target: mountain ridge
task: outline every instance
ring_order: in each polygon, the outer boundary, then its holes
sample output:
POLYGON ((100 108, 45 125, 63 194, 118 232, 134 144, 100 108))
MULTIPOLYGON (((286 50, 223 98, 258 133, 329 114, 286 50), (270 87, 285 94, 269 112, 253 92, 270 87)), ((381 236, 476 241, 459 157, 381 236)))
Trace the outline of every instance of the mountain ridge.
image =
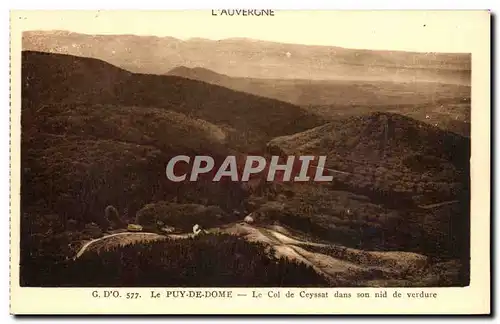
POLYGON ((99 58, 118 66, 134 72, 155 73, 162 70, 166 72, 178 65, 201 66, 232 76, 264 78, 311 79, 336 79, 348 77, 359 79, 379 79, 410 80, 414 79, 429 80, 440 78, 448 82, 459 79, 462 84, 470 83, 470 54, 456 54, 418 53, 345 49, 337 47, 301 45, 260 41, 232 40, 196 40, 186 41, 168 37, 123 35, 88 35, 76 33, 63 34, 49 32, 28 31, 23 33, 23 49, 60 53, 99 58), (426 68, 423 70, 412 70, 411 67, 426 68))
POLYGON ((162 39, 169 39, 183 42, 196 41, 221 42, 242 41, 278 44, 283 44, 302 45, 312 47, 325 47, 337 49, 343 49, 361 51, 397 52, 420 54, 464 55, 468 55, 468 53, 462 52, 445 52, 423 51, 416 51, 396 50, 390 49, 386 50, 363 48, 356 48, 331 45, 307 44, 301 44, 268 40, 264 40, 248 37, 232 37, 217 39, 213 39, 201 37, 190 37, 185 39, 171 36, 148 35, 124 33, 125 34, 92 34, 80 32, 76 32, 65 30, 51 29, 53 30, 29 30, 24 33, 32 33, 66 35, 76 35, 99 36, 121 36, 144 37, 152 37, 162 39))
POLYGON ((292 133, 299 129, 304 130, 310 127, 320 125, 323 120, 299 107, 280 101, 233 90, 221 86, 174 76, 151 75, 128 72, 104 61, 91 58, 84 58, 63 54, 54 54, 41 52, 23 51, 23 111, 32 106, 49 105, 53 103, 109 104, 123 106, 138 106, 167 109, 216 124, 233 133, 235 142, 264 143, 265 141, 280 134, 292 133), (59 84, 59 89, 53 88, 51 84, 59 84))

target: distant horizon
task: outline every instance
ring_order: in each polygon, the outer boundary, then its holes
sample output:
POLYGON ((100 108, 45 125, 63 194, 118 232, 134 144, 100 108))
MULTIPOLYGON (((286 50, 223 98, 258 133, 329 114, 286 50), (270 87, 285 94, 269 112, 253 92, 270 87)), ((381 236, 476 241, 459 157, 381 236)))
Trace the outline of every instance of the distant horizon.
POLYGON ((169 37, 184 41, 195 38, 215 41, 238 38, 285 44, 298 44, 308 46, 334 47, 358 50, 386 51, 420 53, 464 54, 471 53, 475 45, 475 39, 482 37, 485 31, 481 26, 485 16, 483 11, 362 11, 276 10, 274 17, 245 17, 213 16, 209 10, 145 11, 140 12, 103 10, 67 11, 21 11, 11 11, 11 21, 15 23, 21 31, 64 31, 89 35, 129 35, 159 37, 169 37))
POLYGON ((253 42, 270 43, 279 44, 296 45, 312 47, 323 47, 336 48, 350 50, 370 51, 379 52, 396 52, 407 53, 426 54, 457 55, 470 56, 471 52, 447 52, 425 51, 406 50, 398 49, 388 49, 358 48, 335 45, 308 44, 269 40, 246 37, 211 38, 194 36, 187 38, 183 38, 167 35, 160 36, 152 34, 122 33, 89 33, 69 30, 57 29, 34 29, 32 30, 24 30, 23 33, 62 33, 83 35, 90 36, 123 36, 146 37, 154 37, 162 39, 173 39, 179 41, 186 42, 198 40, 203 41, 222 41, 237 40, 253 42))

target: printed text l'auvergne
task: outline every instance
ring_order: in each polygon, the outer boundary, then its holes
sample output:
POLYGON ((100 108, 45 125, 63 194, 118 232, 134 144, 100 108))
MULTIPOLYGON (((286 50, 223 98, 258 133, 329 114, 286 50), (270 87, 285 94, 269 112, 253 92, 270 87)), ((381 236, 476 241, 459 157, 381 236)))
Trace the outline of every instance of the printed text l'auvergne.
POLYGON ((275 16, 275 11, 270 9, 223 9, 219 10, 211 10, 212 16, 275 16))

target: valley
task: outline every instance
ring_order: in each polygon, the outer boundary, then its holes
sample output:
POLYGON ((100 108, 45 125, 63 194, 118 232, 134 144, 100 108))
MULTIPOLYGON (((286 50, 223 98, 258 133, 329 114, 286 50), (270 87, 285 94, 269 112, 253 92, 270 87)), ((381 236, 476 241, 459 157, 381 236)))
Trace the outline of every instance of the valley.
MULTIPOLYGON (((101 48, 111 38, 67 33, 33 32, 24 34, 25 50, 22 54, 21 179, 21 286, 149 286, 223 287, 234 286, 299 287, 380 287, 468 286, 470 249, 470 67, 466 55, 403 53, 334 49, 315 48, 233 40, 203 43, 123 35, 101 48), (278 157, 282 164, 289 156, 326 156, 325 165, 311 165, 333 178, 328 182, 267 180, 267 171, 236 182, 226 177, 214 182, 212 173, 196 174, 196 181, 172 181, 165 174, 168 161, 177 156, 209 156, 216 171, 230 155, 243 162, 248 156, 278 157), (146 54, 124 51, 110 59, 110 47, 128 49, 135 42, 155 43, 158 53, 146 63, 146 54), (235 61, 258 48, 266 48, 266 58, 248 60, 245 71, 222 64, 229 57, 235 61), (283 49, 298 54, 285 64, 274 57, 283 49), (318 53, 315 61, 328 66, 322 69, 307 56, 313 50, 318 53), (208 232, 202 235, 192 236, 195 223, 208 232), (140 226, 141 232, 126 231, 128 224, 140 226), (223 52, 239 46, 243 54, 223 52), (111 205, 117 210, 116 215, 105 212, 111 205), (254 75, 244 74, 254 66, 254 75), (297 66, 292 76, 290 66, 297 66)), ((179 163, 174 171, 189 178, 194 172, 187 164, 179 163)), ((245 167, 238 162, 238 173, 245 167)))

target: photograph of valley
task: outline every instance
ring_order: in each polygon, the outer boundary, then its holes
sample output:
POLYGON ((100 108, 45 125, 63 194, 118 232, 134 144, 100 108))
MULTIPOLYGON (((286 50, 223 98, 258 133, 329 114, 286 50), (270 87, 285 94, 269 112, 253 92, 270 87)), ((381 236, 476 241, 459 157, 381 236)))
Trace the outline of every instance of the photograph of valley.
POLYGON ((273 41, 243 36, 217 39, 122 33, 90 33, 53 29, 22 32, 21 82, 21 187, 20 286, 29 287, 468 287, 470 278, 470 178, 471 54, 467 53, 367 49, 273 41), (171 182, 164 173, 169 160, 178 155, 211 157, 220 162, 228 156, 326 156, 325 173, 333 177, 333 181, 320 182, 268 181, 264 174, 245 181, 214 181, 206 176, 194 181, 171 182))

